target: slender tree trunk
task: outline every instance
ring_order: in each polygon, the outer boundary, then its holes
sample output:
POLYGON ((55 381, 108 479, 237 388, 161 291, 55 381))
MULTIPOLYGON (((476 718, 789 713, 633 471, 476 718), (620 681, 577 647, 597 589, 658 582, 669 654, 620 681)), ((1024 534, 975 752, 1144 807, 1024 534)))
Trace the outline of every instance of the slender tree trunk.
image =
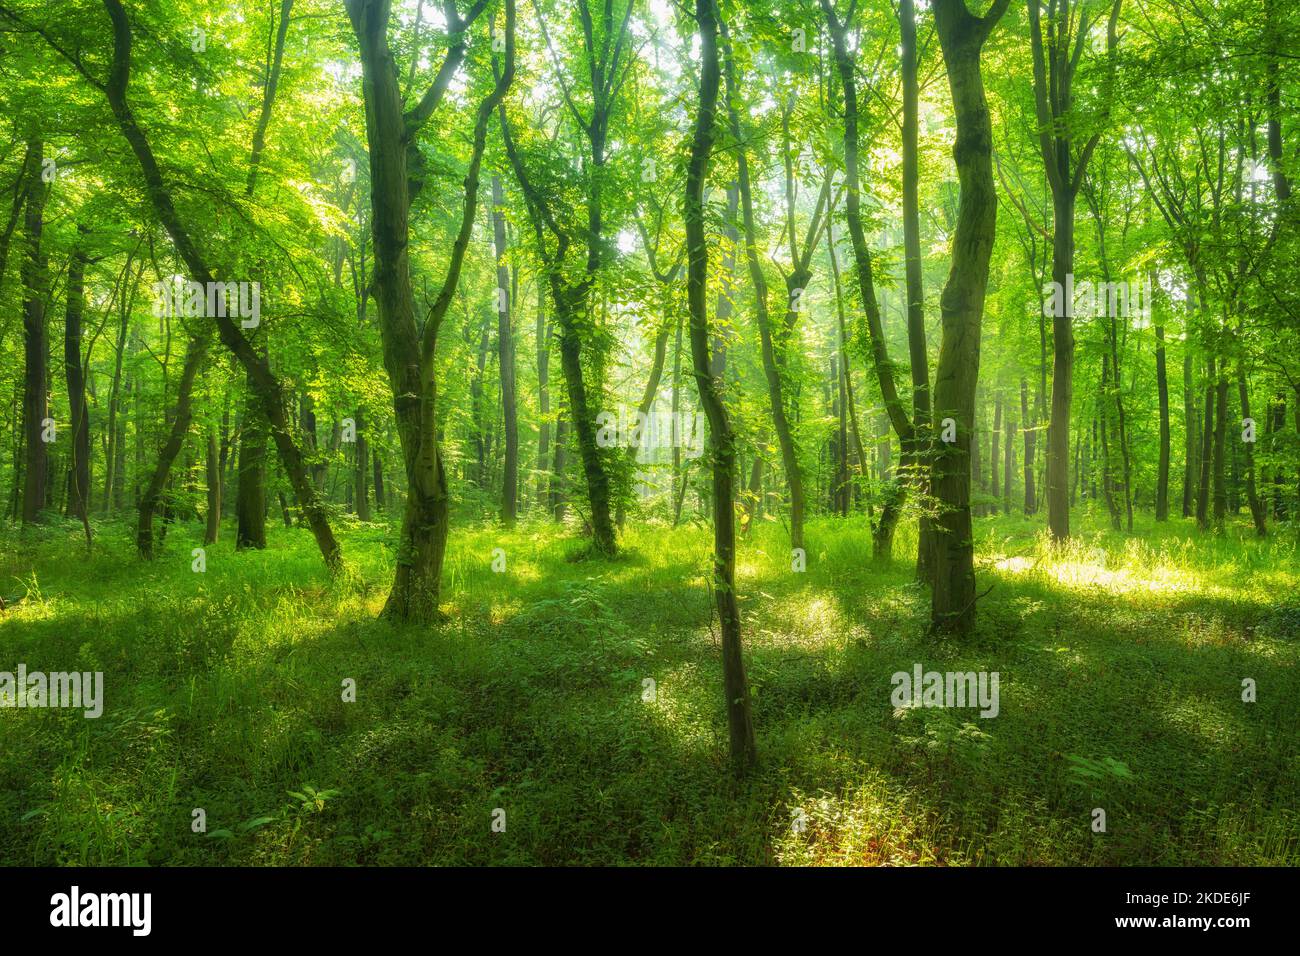
POLYGON ((1168 519, 1168 511, 1170 456, 1169 396, 1163 326, 1155 325, 1156 345, 1156 370, 1159 411, 1159 451, 1155 513, 1156 520, 1162 522, 1168 519))
POLYGON ((1204 423, 1202 431, 1202 444, 1199 464, 1200 472, 1196 511, 1198 527, 1204 531, 1209 525, 1210 492, 1214 461, 1216 378, 1216 357, 1211 353, 1207 358, 1207 373, 1204 406, 1204 423))
POLYGON ((518 508, 518 436, 514 341, 508 269, 505 261, 506 249, 506 233, 503 207, 504 199, 500 177, 495 174, 492 181, 493 229, 496 264, 498 307, 498 348, 505 437, 505 456, 503 472, 502 519, 508 527, 516 521, 518 508))
MULTIPOLYGON (((1069 295, 1062 295, 1061 314, 1053 316, 1053 368, 1051 390, 1051 415, 1047 432, 1047 494, 1049 531, 1054 539, 1060 541, 1070 537, 1070 520, 1068 495, 1069 461, 1070 410, 1072 405, 1074 348, 1073 325, 1073 305, 1069 295)), ((1060 195, 1054 199, 1053 281, 1062 289, 1072 287, 1074 195, 1060 195)))
POLYGON ((562 412, 557 420, 551 482, 550 483, 550 510, 555 520, 559 521, 563 519, 567 502, 567 482, 566 477, 569 427, 567 418, 562 412))
POLYGON ((1216 530, 1222 530, 1225 526, 1227 506, 1226 475, 1225 467, 1227 412, 1229 384, 1225 369, 1221 365, 1215 390, 1216 408, 1214 433, 1213 502, 1213 522, 1216 530))
MULTIPOLYGON (((799 455, 786 411, 772 333, 772 326, 768 305, 768 289, 761 263, 755 223, 747 150, 743 145, 736 151, 737 168, 747 261, 755 298, 755 314, 760 333, 760 350, 770 409, 790 493, 790 536, 792 549, 803 549, 804 499, 803 478, 799 463, 799 455)), ((734 63, 729 53, 726 57, 727 109, 731 132, 739 144, 745 143, 735 102, 738 92, 734 63)))
POLYGON ((1184 342, 1183 379, 1184 419, 1185 427, 1185 452, 1182 505, 1182 515, 1185 519, 1196 513, 1197 483, 1199 476, 1197 414, 1195 402, 1195 393, 1193 359, 1190 342, 1184 342))
MULTIPOLYGON (((237 521, 236 550, 266 548, 265 516, 267 508, 266 487, 266 444, 265 425, 260 416, 255 413, 251 401, 245 411, 239 451, 238 478, 236 497, 236 511, 237 521)), ((253 385, 249 381, 249 397, 253 397, 253 385)))
MULTIPOLYGON (((931 409, 927 345, 924 318, 923 270, 919 218, 919 92, 915 0, 899 0, 901 76, 903 104, 902 137, 902 201, 909 354, 913 394, 912 427, 915 433, 916 484, 923 493, 929 493, 929 471, 922 452, 933 438, 929 433, 931 409)), ((919 519, 917 565, 917 579, 932 583, 933 570, 931 518, 924 509, 919 519)))
POLYGON ((1036 420, 1030 417, 1027 382, 1023 377, 1020 384, 1022 429, 1024 438, 1024 486, 1023 513, 1027 516, 1036 513, 1035 466, 1036 420))
MULTIPOLYGON (((213 273, 182 223, 147 139, 126 99, 131 63, 131 30, 129 20, 120 0, 103 0, 113 25, 114 43, 113 61, 105 93, 120 129, 139 163, 154 209, 182 259, 190 269, 192 279, 208 286, 213 280, 213 273)), ((257 398, 268 421, 282 461, 328 569, 335 570, 340 564, 340 550, 329 525, 327 516, 316 497, 307 477, 301 454, 292 436, 281 384, 230 317, 219 311, 215 319, 222 342, 238 359, 255 383, 257 398)))
POLYGON ((736 474, 735 442, 729 419, 711 371, 707 306, 708 256, 704 225, 704 183, 710 153, 713 147, 719 80, 715 0, 695 0, 701 47, 701 72, 699 102, 688 165, 684 213, 688 259, 688 298, 693 368, 702 406, 710 426, 709 440, 713 474, 714 571, 713 589, 722 637, 724 697, 728 720, 732 766, 742 772, 756 762, 757 756, 749 692, 745 670, 740 618, 735 583, 735 530, 734 485, 736 474))
POLYGON ((354 450, 354 506, 356 515, 359 521, 369 522, 372 518, 369 501, 370 451, 367 437, 368 431, 363 409, 359 406, 354 413, 354 420, 356 431, 356 440, 354 450))
POLYGON ((138 506, 136 542, 138 555, 146 560, 154 558, 153 516, 160 502, 164 502, 164 492, 168 485, 172 465, 182 449, 192 416, 192 386, 201 366, 205 363, 208 349, 208 339, 200 335, 189 340, 177 389, 177 403, 172 415, 168 437, 159 451, 154 471, 140 494, 138 506))
MULTIPOLYGON (((1266 511, 1265 506, 1258 493, 1256 482, 1255 467, 1254 442, 1243 442, 1245 462, 1245 484, 1247 500, 1256 534, 1261 537, 1267 536, 1266 511)), ((1237 369, 1237 379, 1240 408, 1243 420, 1251 418, 1248 383, 1243 369, 1239 362, 1237 369)))
MULTIPOLYGON (((874 268, 862 221, 856 68, 848 49, 848 23, 841 23, 829 0, 821 0, 821 6, 830 28, 835 61, 844 97, 844 162, 846 173, 846 219, 872 351, 873 364, 887 415, 900 441, 900 460, 873 535, 873 557, 878 560, 888 559, 892 552, 892 543, 909 482, 915 478, 919 450, 913 424, 898 394, 882 326, 880 307, 874 284, 874 268)), ((917 365, 918 348, 923 362, 925 351, 923 338, 918 341, 915 332, 924 328, 910 323, 913 314, 919 318, 921 302, 919 296, 913 303, 909 295, 909 353, 917 365)), ((913 368, 913 406, 924 398, 928 406, 928 367, 913 368)), ((926 547, 922 543, 918 551, 918 566, 924 567, 926 547)))
POLYGON ((64 366, 69 401, 72 435, 67 514, 86 522, 90 507, 90 461, 91 451, 89 417, 85 378, 82 360, 82 323, 85 299, 85 268, 88 258, 80 248, 73 250, 67 273, 67 306, 65 315, 64 366))
POLYGON ((1003 503, 1002 510, 1004 514, 1011 514, 1012 486, 1015 453, 1013 441, 1015 430, 1012 419, 1013 407, 1009 398, 1005 422, 1004 455, 1003 484, 1003 503))
POLYGON ((47 445, 44 436, 49 409, 48 399, 49 349, 46 305, 49 284, 47 256, 42 248, 42 236, 47 189, 40 179, 43 157, 43 144, 39 139, 28 142, 27 153, 31 167, 24 222, 25 249, 21 269, 21 278, 24 291, 23 316, 25 366, 23 401, 24 450, 22 524, 39 522, 46 500, 49 463, 47 445))
POLYGON ((1102 483, 1103 493, 1111 520, 1112 528, 1117 531, 1121 529, 1122 523, 1120 510, 1115 498, 1116 484, 1114 463, 1110 447, 1112 426, 1108 411, 1106 398, 1111 388, 1109 377, 1110 363, 1110 353, 1103 354, 1101 387, 1097 406, 1102 454, 1103 479, 1102 483))
POLYGON ((539 281, 537 287, 537 302, 535 335, 538 387, 539 413, 539 431, 536 469, 537 479, 536 498, 545 508, 548 504, 547 473, 550 461, 549 455, 550 429, 549 350, 550 329, 545 317, 544 283, 539 281))
POLYGON ((209 545, 218 541, 220 529, 222 502, 220 454, 215 426, 208 425, 206 464, 207 506, 204 544, 209 545))
POLYGON ((114 367, 109 393, 103 512, 106 517, 119 505, 119 490, 122 479, 119 457, 123 454, 124 434, 119 437, 119 418, 123 364, 126 347, 129 318, 144 263, 141 259, 128 293, 125 288, 126 276, 130 274, 132 262, 128 256, 123 276, 123 293, 118 305, 119 318, 115 349, 114 367))
POLYGON ((1002 423, 1003 405, 1002 394, 999 390, 995 397, 994 419, 991 434, 990 483, 990 494, 995 500, 1001 496, 999 481, 1000 438, 1002 430, 1002 423))

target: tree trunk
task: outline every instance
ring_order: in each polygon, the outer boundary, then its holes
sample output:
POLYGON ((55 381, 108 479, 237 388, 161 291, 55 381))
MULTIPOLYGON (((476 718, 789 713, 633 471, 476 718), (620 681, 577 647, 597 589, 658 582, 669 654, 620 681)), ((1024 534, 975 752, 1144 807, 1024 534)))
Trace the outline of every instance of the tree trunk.
MULTIPOLYGON (((236 499, 237 532, 235 545, 237 551, 251 548, 262 549, 266 547, 265 517, 267 508, 266 487, 266 443, 265 424, 249 403, 245 410, 240 442, 236 499)), ((250 399, 252 396, 252 383, 250 379, 249 384, 250 399)))
MULTIPOLYGON (((1062 295, 1061 314, 1053 316, 1053 370, 1051 388, 1051 409, 1047 437, 1047 492, 1049 530, 1053 539, 1061 542, 1070 536, 1069 501, 1068 497, 1070 417, 1073 389, 1074 338, 1073 333, 1073 305, 1069 295, 1062 295)), ((1073 231, 1074 195, 1061 195, 1054 200, 1053 281, 1063 290, 1073 285, 1073 231)))
POLYGON ((506 247, 506 234, 503 207, 503 192, 499 175, 494 175, 492 182, 493 230, 496 264, 498 307, 498 348, 505 437, 505 458, 503 471, 502 520, 508 526, 512 526, 517 517, 518 503, 518 436, 514 341, 508 269, 505 261, 506 247))
POLYGON ((1183 390, 1185 437, 1185 452, 1182 505, 1182 515, 1185 519, 1196 513, 1197 483, 1199 476, 1197 414, 1195 402, 1195 393, 1193 359, 1190 341, 1184 341, 1183 377, 1183 390))
MULTIPOLYGON (((917 45, 915 15, 915 0, 899 0, 901 75, 903 104, 902 137, 902 203, 909 354, 913 394, 912 427, 915 433, 917 473, 914 478, 923 494, 929 491, 929 474, 921 454, 930 441, 931 402, 928 369, 928 351, 924 318, 923 265, 921 254, 919 216, 919 149, 918 142, 919 94, 917 45)), ((932 583, 933 567, 932 555, 933 533, 929 514, 924 510, 919 518, 917 564, 917 579, 932 583)))
POLYGON ((27 153, 31 166, 24 222, 25 249, 21 269, 21 279, 24 291, 23 316, 25 366, 23 401, 24 462, 22 520, 23 525, 40 521, 47 494, 48 448, 44 439, 45 423, 48 416, 48 374, 49 350, 46 305, 49 279, 47 257, 41 245, 47 189, 39 177, 43 162, 43 143, 39 140, 28 142, 27 153))
MULTIPOLYGON (((747 262, 754 291, 756 320, 759 328, 761 357, 769 402, 790 494, 790 536, 792 549, 804 548, 804 492, 798 452, 787 415, 774 346, 768 303, 768 289, 761 263, 755 223, 747 149, 737 148, 736 157, 747 262)), ((742 135, 738 111, 735 104, 738 94, 734 63, 729 53, 726 58, 727 110, 732 135, 740 143, 747 142, 742 135)))
POLYGON ((85 269, 88 259, 82 250, 74 249, 69 263, 67 275, 67 304, 65 316, 64 367, 68 394, 72 435, 67 514, 86 523, 90 507, 90 457, 91 453, 89 419, 85 377, 82 361, 82 325, 85 295, 85 269))
POLYGON ((218 542, 221 520, 222 498, 220 455, 215 426, 209 425, 208 432, 206 463, 207 503, 206 524, 204 540, 205 546, 218 542))
MULTIPOLYGON (((1265 506, 1258 493, 1255 471, 1254 442, 1243 442, 1245 462, 1244 474, 1247 500, 1256 534, 1261 537, 1267 536, 1266 515, 1265 506)), ((1238 362, 1237 371, 1237 381, 1241 415, 1243 419, 1251 418, 1248 386, 1243 367, 1238 362)))
POLYGON ((1169 396, 1163 326, 1155 325, 1156 345, 1156 370, 1159 411, 1159 451, 1155 513, 1156 520, 1160 522, 1166 521, 1168 517, 1169 478, 1170 464, 1170 441, 1169 396))
POLYGON ((1002 421, 1003 407, 1002 394, 999 390, 995 396, 995 404, 994 419, 991 434, 990 479, 990 494, 995 499, 1000 498, 999 471, 1000 447, 1000 437, 1002 429, 1002 421))
POLYGON ((354 414, 354 420, 356 431, 356 439, 354 451, 354 507, 357 519, 368 523, 371 519, 369 497, 370 463, 369 459, 370 453, 367 437, 367 426, 362 409, 359 405, 354 414))
POLYGON ((563 520, 567 501, 567 482, 566 477, 568 442, 568 419, 561 413, 557 420, 550 492, 549 508, 555 521, 563 520))
POLYGON ((1214 432, 1213 503, 1213 521, 1215 529, 1221 531, 1224 527, 1226 519, 1227 501, 1225 464, 1227 413, 1229 386, 1226 370, 1221 365, 1215 390, 1216 410, 1214 432))
POLYGON ((1003 505, 1002 510, 1004 514, 1010 514, 1011 510, 1012 488, 1012 483, 1014 467, 1014 445, 1013 440, 1015 431, 1012 419, 1013 407, 1009 399, 1005 420, 1004 457, 1003 482, 1003 505))
POLYGON ((547 472, 549 468, 550 418, 549 349, 550 328, 545 318, 544 301, 544 283, 539 279, 537 286, 537 309, 535 331, 539 410, 539 428, 536 470, 537 478, 536 498, 544 508, 548 506, 547 472))
MULTIPOLYGON (((856 67, 848 49, 848 23, 841 23, 829 0, 821 0, 821 6, 830 28, 833 50, 844 98, 844 164, 846 172, 846 219, 872 351, 873 364, 885 408, 892 426, 900 441, 900 462, 873 535, 873 557, 878 560, 888 559, 892 552, 892 543, 909 482, 914 482, 921 449, 913 424, 898 394, 881 321, 880 307, 874 284, 874 268, 862 221, 856 67)), ((920 298, 909 293, 909 351, 913 366, 913 409, 929 405, 928 382, 920 298)), ((924 573, 926 545, 923 527, 917 565, 924 573)), ((909 277, 916 281, 918 273, 909 277)))
MULTIPOLYGON (((119 491, 122 479, 119 457, 123 456, 124 433, 119 437, 119 418, 123 362, 126 349, 128 326, 131 310, 144 264, 142 259, 128 293, 124 293, 118 305, 119 319, 115 350, 114 368, 110 386, 105 465, 104 496, 103 512, 106 517, 118 506, 119 491)), ((131 268, 131 258, 128 257, 124 273, 124 281, 131 268)))
POLYGON ((1027 383, 1023 377, 1020 384, 1021 402, 1021 417, 1024 440, 1024 486, 1023 513, 1027 516, 1036 513, 1035 470, 1036 419, 1031 419, 1027 383))
POLYGON ((1200 471, 1196 511, 1198 527, 1204 531, 1209 525, 1210 492, 1214 461, 1216 374, 1216 362, 1214 354, 1210 354, 1207 358, 1207 372, 1204 407, 1204 420, 1200 460, 1200 471))
MULTIPOLYGON (((408 486, 393 584, 382 614, 403 622, 428 622, 439 618, 440 579, 448 532, 449 512, 447 478, 438 442, 435 367, 437 335, 457 287, 477 207, 480 168, 488 121, 514 78, 514 0, 506 0, 505 70, 490 94, 479 105, 475 120, 471 158, 465 178, 462 216, 442 287, 421 330, 416 325, 409 264, 409 213, 412 185, 408 178, 408 146, 417 155, 414 139, 419 124, 405 114, 394 58, 388 43, 389 5, 381 0, 350 0, 346 3, 361 55, 371 178, 372 220, 375 262, 375 285, 385 366, 389 379, 408 486)), ((464 53, 464 34, 468 25, 458 19, 447 30, 458 39, 447 60, 464 53)))
MULTIPOLYGON (((113 24, 114 38, 113 62, 105 92, 115 117, 141 168, 152 205, 181 258, 190 269, 192 279, 206 285, 213 281, 213 274, 180 219, 147 139, 126 99, 131 63, 131 30, 129 20, 120 0, 103 0, 113 24)), ((292 437, 281 384, 229 316, 218 314, 215 318, 222 342, 236 357, 255 383, 257 398, 268 421, 282 461, 327 566, 332 571, 340 566, 340 550, 321 506, 307 477, 300 452, 292 437)))
POLYGON ((734 487, 736 472, 735 443, 729 420, 711 371, 707 307, 708 257, 704 225, 704 180, 714 140, 715 116, 719 85, 715 0, 695 0, 701 47, 701 72, 699 102, 688 165, 684 214, 688 260, 687 287, 693 367, 702 407, 710 425, 709 441, 713 475, 714 570, 713 587, 721 632, 725 705, 728 719, 731 763, 741 773, 756 762, 757 754, 743 653, 741 622, 735 586, 735 528, 734 487))
POLYGON ((934 418, 953 417, 957 423, 957 442, 934 442, 932 454, 932 483, 938 511, 934 527, 934 572, 931 625, 935 631, 968 634, 974 629, 976 599, 970 500, 969 447, 974 416, 981 327, 990 260, 996 225, 997 205, 992 168, 992 128, 982 80, 980 60, 982 44, 1007 8, 1006 0, 997 0, 984 19, 969 14, 963 0, 935 0, 933 11, 952 96, 956 126, 953 154, 960 182, 960 201, 949 276, 941 297, 942 334, 934 398, 934 418))

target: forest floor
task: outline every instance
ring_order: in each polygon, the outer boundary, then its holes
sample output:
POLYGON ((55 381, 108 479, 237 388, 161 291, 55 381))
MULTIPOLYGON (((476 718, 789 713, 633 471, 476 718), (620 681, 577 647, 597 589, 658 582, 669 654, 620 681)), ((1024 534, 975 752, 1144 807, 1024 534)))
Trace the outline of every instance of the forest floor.
POLYGON ((228 539, 208 549, 204 574, 190 570, 201 527, 175 526, 153 565, 135 561, 126 524, 104 526, 88 558, 77 526, 0 534, 0 595, 24 598, 0 614, 0 671, 103 671, 106 704, 99 720, 68 710, 0 709, 0 864, 1016 864, 1295 865, 1300 862, 1300 554, 1293 530, 1257 542, 1241 522, 1219 537, 1198 535, 1190 521, 1141 522, 1134 536, 1114 534, 1076 511, 1081 533, 1068 553, 1049 554, 1036 521, 1015 517, 977 519, 980 630, 963 645, 926 638, 928 595, 912 582, 911 540, 900 538, 892 565, 873 566, 862 518, 810 524, 807 572, 794 574, 781 526, 764 522, 739 552, 739 588, 761 766, 742 784, 728 774, 719 654, 707 578, 711 534, 705 526, 627 528, 619 560, 578 559, 581 543, 550 524, 526 523, 511 531, 454 525, 444 577, 446 625, 401 629, 376 619, 388 586, 394 535, 387 526, 338 523, 351 575, 329 583, 307 531, 272 528, 267 551, 237 553, 228 539), (891 674, 923 670, 999 672, 999 715, 983 720, 976 709, 894 708, 891 674), (1256 681, 1258 702, 1242 702, 1243 678, 1256 681), (1106 810, 1106 832, 1093 832, 1094 807, 1106 810), (194 809, 204 810, 207 832, 193 832, 194 809), (492 571, 494 548, 504 549, 505 571, 492 571), (355 703, 342 701, 347 678, 356 682, 355 703))

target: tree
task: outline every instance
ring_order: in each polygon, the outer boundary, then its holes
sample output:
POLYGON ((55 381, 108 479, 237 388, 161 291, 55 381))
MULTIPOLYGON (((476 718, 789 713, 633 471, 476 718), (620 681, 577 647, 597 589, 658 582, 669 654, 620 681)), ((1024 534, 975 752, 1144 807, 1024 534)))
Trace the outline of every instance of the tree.
POLYGON ((939 511, 934 524, 934 568, 931 627, 964 635, 974 628, 976 598, 970 506, 970 452, 979 362, 980 334, 996 220, 997 203, 992 170, 992 130, 981 70, 981 48, 1007 9, 1009 0, 996 0, 983 18, 970 14, 962 0, 936 0, 934 15, 952 98, 957 130, 953 153, 961 187, 957 225, 952 244, 952 263, 941 299, 942 335, 934 392, 934 418, 940 422, 951 417, 956 427, 956 442, 946 442, 941 433, 932 448, 932 487, 939 511))
POLYGON ((693 373, 710 430, 714 536, 714 564, 713 587, 722 639, 724 686, 732 764, 742 771, 755 763, 757 759, 748 685, 745 671, 740 619, 735 582, 735 520, 734 487, 736 476, 735 439, 711 369, 709 320, 707 311, 708 255, 704 225, 704 185, 716 134, 716 108, 721 78, 717 45, 719 26, 713 0, 695 0, 695 18, 699 28, 701 56, 698 107, 694 123, 683 208, 687 248, 687 281, 693 373))

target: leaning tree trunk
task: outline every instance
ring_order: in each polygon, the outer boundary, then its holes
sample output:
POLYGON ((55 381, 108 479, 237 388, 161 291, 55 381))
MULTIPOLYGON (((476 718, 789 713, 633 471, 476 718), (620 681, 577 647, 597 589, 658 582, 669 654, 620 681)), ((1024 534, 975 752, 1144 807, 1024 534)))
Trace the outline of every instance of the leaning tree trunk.
MULTIPOLYGON (((104 90, 118 125, 140 166, 153 207, 181 258, 190 269, 192 279, 209 287, 214 275, 180 218, 145 133, 138 123, 126 97, 130 76, 132 40, 130 22, 120 0, 103 0, 112 22, 114 35, 113 58, 109 79, 104 90)), ((326 514, 308 478, 301 453, 293 438, 281 384, 230 317, 217 310, 216 322, 221 341, 235 356, 253 381, 258 402, 268 422, 281 459, 326 565, 332 571, 340 567, 341 555, 326 514)))

